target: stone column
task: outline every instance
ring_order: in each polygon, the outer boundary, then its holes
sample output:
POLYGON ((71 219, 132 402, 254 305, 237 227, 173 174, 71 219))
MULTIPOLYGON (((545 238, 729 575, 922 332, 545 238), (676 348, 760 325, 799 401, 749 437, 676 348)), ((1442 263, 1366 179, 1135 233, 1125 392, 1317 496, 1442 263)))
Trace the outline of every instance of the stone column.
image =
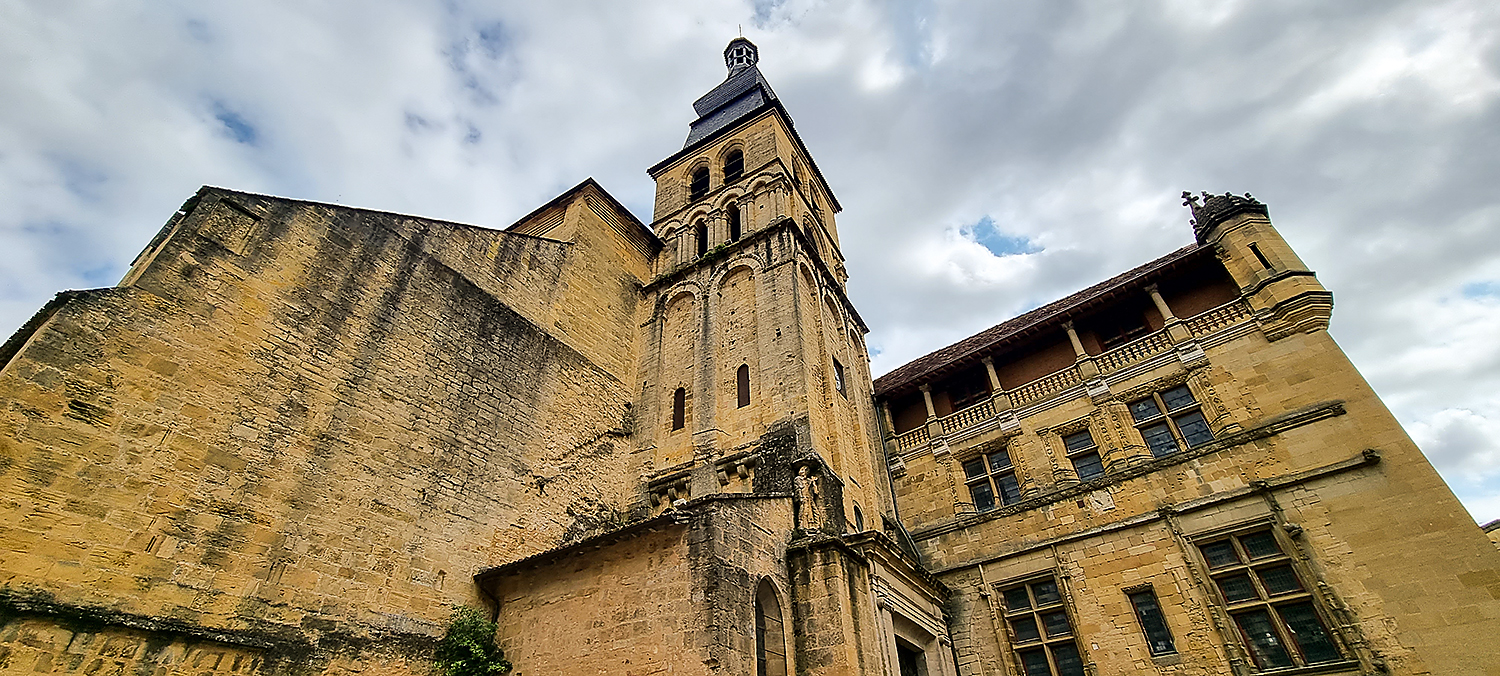
POLYGON ((920 390, 923 394, 924 402, 928 416, 926 420, 926 425, 930 438, 935 441, 941 437, 943 433, 941 424, 935 411, 935 407, 932 398, 930 384, 924 384, 920 386, 920 390))
POLYGON ((1081 378, 1086 381, 1097 377, 1099 373, 1097 366, 1084 348, 1074 326, 1073 321, 1068 321, 1064 326, 1071 344, 1075 352, 1075 364, 1081 378))
POLYGON ((1020 424, 1018 419, 1013 410, 1013 402, 1001 385, 991 357, 984 357, 981 362, 985 365, 992 391, 991 398, 992 406, 999 420, 1001 431, 1009 432, 1019 428, 1020 424))
POLYGON ((985 367, 992 391, 992 393, 997 394, 1001 393, 1003 389, 997 375, 992 357, 984 357, 981 361, 985 367))
POLYGON ((1191 333, 1183 321, 1175 316, 1161 295, 1157 286, 1153 284, 1146 288, 1152 300, 1162 317, 1169 337, 1174 344, 1180 344, 1191 340, 1191 333))

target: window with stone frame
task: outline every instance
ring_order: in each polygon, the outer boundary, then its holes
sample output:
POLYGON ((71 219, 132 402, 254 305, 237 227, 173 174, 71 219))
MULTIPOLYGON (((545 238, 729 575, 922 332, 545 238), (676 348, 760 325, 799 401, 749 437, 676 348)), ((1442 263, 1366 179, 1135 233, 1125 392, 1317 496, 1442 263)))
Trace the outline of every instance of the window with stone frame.
POLYGON ((1000 588, 1004 620, 1020 672, 1026 676, 1084 676, 1085 672, 1072 622, 1055 576, 1048 575, 1000 588))
POLYGON ((1013 464, 1007 451, 1002 449, 994 452, 982 454, 962 464, 965 475, 965 479, 975 510, 979 512, 989 511, 1003 505, 1012 504, 1020 500, 1020 490, 1013 464))
POLYGON ((1163 613, 1152 588, 1150 586, 1127 591, 1127 595, 1147 641, 1149 653, 1153 656, 1158 656, 1176 653, 1175 644, 1163 613))
POLYGON ((1067 456, 1072 464, 1076 474, 1081 481, 1087 481, 1104 475, 1105 471, 1098 448, 1089 431, 1087 429, 1064 436, 1062 440, 1067 456))
POLYGON ((1192 448, 1213 441, 1214 437, 1199 404, 1195 399, 1187 385, 1181 385, 1131 402, 1128 408, 1152 455, 1159 458, 1185 448, 1192 448))
POLYGON ((696 254, 700 257, 706 255, 709 249, 709 237, 707 225, 704 221, 700 220, 695 225, 694 230, 694 234, 696 241, 696 254))
POLYGON ((1195 544, 1209 573, 1215 590, 1231 619, 1239 639, 1260 671, 1331 663, 1346 659, 1335 642, 1316 600, 1271 526, 1264 525, 1236 533, 1198 540, 1195 544))
POLYGON ((834 383, 836 391, 847 398, 845 374, 843 366, 836 358, 832 360, 834 383))

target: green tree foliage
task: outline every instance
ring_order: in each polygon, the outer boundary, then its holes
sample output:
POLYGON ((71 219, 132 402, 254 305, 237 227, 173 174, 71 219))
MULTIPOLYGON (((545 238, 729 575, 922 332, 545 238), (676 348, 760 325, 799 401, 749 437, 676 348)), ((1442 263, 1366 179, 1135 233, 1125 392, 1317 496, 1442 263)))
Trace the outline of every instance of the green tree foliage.
POLYGON ((482 612, 471 607, 456 606, 451 617, 447 633, 437 647, 436 658, 438 666, 446 676, 500 676, 511 671, 512 666, 495 643, 497 625, 487 620, 482 612))

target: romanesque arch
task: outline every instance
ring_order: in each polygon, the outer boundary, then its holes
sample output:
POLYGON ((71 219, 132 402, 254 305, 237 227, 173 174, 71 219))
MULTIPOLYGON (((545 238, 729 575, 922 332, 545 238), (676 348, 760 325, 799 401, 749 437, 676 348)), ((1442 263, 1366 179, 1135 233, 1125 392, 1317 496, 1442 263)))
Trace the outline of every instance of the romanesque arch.
POLYGON ((756 676, 786 676, 789 672, 785 635, 785 622, 777 592, 769 579, 765 578, 761 580, 756 592, 755 603, 755 636, 756 676))

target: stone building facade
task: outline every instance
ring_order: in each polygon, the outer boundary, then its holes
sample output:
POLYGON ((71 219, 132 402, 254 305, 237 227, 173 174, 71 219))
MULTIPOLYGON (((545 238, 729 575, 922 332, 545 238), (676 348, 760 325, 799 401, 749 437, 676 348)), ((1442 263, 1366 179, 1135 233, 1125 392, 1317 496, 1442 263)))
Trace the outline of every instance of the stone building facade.
POLYGON ((729 77, 698 101, 685 146, 648 170, 657 185, 654 218, 644 224, 589 179, 503 230, 204 187, 181 207, 114 288, 61 293, 0 348, 0 669, 7 673, 307 673, 426 674, 452 605, 488 611, 517 673, 898 675, 1183 673, 1497 673, 1482 640, 1500 628, 1500 557, 1325 332, 1333 301, 1247 196, 1191 199, 1198 243, 871 380, 862 319, 847 298, 834 195, 743 38, 724 51, 729 77))

